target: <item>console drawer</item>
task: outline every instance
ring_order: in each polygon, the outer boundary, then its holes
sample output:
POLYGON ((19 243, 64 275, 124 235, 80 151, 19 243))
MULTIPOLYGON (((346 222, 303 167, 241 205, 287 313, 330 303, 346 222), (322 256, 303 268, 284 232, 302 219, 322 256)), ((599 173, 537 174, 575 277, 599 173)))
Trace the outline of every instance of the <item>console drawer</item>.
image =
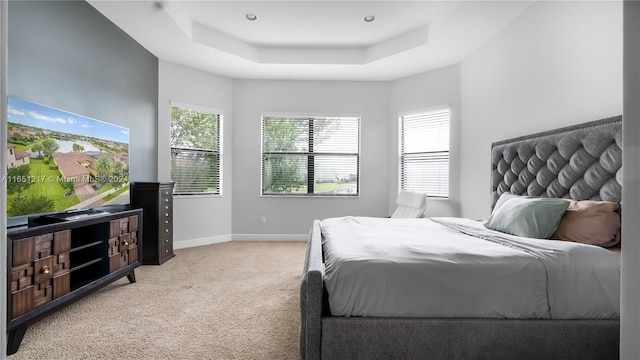
POLYGON ((21 290, 11 293, 12 298, 11 315, 13 319, 28 312, 34 308, 33 297, 34 286, 29 286, 21 290))

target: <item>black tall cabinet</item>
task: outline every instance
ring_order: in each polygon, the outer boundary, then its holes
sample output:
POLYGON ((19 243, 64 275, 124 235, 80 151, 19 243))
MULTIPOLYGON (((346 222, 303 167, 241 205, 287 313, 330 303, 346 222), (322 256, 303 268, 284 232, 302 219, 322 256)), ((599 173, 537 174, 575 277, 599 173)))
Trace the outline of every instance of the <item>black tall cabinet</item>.
POLYGON ((173 249, 173 194, 174 182, 161 183, 155 182, 135 182, 132 186, 132 204, 134 208, 139 208, 143 209, 143 229, 145 236, 145 240, 142 249, 142 264, 148 265, 152 264, 159 265, 165 262, 175 256, 173 249))

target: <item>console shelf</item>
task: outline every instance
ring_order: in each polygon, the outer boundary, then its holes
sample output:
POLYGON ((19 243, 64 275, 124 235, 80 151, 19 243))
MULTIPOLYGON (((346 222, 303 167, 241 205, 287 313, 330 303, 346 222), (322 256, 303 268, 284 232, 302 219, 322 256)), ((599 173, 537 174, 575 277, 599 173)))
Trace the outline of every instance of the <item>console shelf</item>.
POLYGON ((70 253, 72 253, 83 249, 92 247, 98 245, 103 244, 103 241, 98 241, 94 242, 83 245, 73 248, 70 249, 70 253))
POLYGON ((71 272, 73 272, 89 266, 96 263, 100 262, 102 260, 101 258, 97 258, 97 259, 90 260, 80 264, 73 266, 71 266, 70 271, 71 272))
POLYGON ((19 347, 28 325, 84 296, 93 292, 125 276, 133 283, 135 279, 134 269, 141 264, 138 253, 142 245, 142 210, 138 209, 98 214, 93 216, 33 226, 38 222, 33 222, 29 227, 9 229, 7 233, 7 275, 8 279, 7 298, 7 354, 14 354, 19 347))

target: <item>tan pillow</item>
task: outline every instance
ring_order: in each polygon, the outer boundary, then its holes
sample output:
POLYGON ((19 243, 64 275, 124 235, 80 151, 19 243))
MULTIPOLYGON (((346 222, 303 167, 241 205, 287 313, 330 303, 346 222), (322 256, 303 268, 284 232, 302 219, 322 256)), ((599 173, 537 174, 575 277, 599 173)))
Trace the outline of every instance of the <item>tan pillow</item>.
POLYGON ((585 200, 581 201, 569 200, 570 204, 566 212, 562 218, 560 224, 552 238, 606 247, 610 247, 615 245, 620 241, 619 236, 619 232, 621 225, 620 215, 617 212, 620 204, 614 202, 585 200))

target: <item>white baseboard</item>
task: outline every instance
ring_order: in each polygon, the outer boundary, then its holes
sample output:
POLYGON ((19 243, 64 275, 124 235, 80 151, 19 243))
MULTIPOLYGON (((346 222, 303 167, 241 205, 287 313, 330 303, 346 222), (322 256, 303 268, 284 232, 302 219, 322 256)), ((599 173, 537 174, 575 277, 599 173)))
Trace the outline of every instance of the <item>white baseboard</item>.
POLYGON ((195 247, 200 246, 213 244, 217 243, 228 242, 232 240, 232 236, 230 235, 222 235, 203 238, 192 239, 180 241, 174 241, 173 246, 174 249, 179 249, 195 247))
POLYGON ((174 241, 173 248, 177 250, 178 249, 188 248, 213 244, 232 241, 307 241, 309 237, 309 234, 229 234, 227 235, 222 235, 203 238, 191 239, 180 241, 174 241))
POLYGON ((233 241, 307 241, 309 237, 309 234, 233 234, 232 237, 233 241))

